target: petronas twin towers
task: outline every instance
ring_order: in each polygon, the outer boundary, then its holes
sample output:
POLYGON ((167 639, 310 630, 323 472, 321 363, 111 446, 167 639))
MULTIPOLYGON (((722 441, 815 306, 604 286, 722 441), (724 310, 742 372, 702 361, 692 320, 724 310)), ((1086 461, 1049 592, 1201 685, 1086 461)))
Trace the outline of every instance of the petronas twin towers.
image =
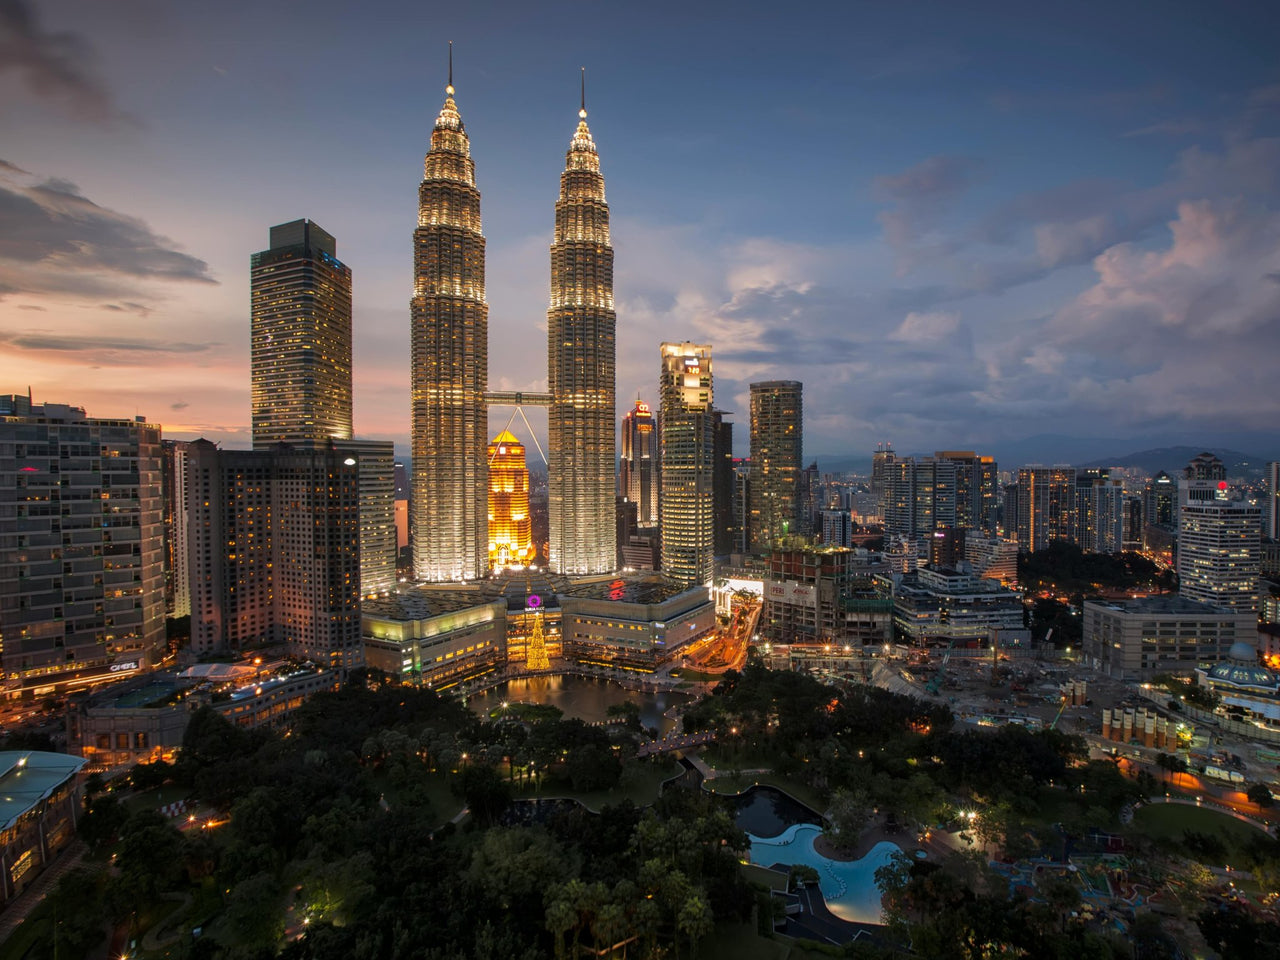
POLYGON ((509 395, 488 393, 488 311, 485 295, 485 243, 468 136, 455 103, 451 68, 445 101, 434 127, 419 191, 419 220, 414 235, 415 289, 411 303, 412 491, 414 576, 428 582, 453 582, 481 578, 488 570, 488 408, 491 403, 541 404, 549 407, 549 465, 550 569, 574 575, 608 572, 615 568, 615 315, 613 301, 613 255, 609 233, 609 216, 597 151, 586 121, 585 96, 562 174, 551 254, 551 298, 548 313, 548 394, 509 395))

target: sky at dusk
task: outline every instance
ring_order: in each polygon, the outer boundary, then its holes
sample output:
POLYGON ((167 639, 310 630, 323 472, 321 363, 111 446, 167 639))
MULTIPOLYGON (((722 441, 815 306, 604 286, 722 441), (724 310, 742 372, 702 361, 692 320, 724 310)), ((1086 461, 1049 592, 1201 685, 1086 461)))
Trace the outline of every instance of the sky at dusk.
MULTIPOLYGON (((0 0, 0 393, 33 391, 36 400, 82 404, 92 416, 145 416, 176 438, 208 437, 233 447, 249 445, 249 255, 266 247, 269 226, 307 216, 331 232, 354 276, 356 434, 407 446, 411 246, 424 153, 445 93, 447 41, 454 40, 456 100, 471 139, 487 243, 491 389, 545 390, 549 252, 560 171, 577 120, 579 67, 587 67, 589 121, 601 155, 615 244, 619 416, 637 394, 655 402, 661 340, 712 343, 717 406, 736 413, 738 454, 745 456, 748 383, 771 378, 805 382, 805 456, 866 455, 882 439, 904 452, 1000 447, 1038 433, 1210 446, 1222 439, 1275 456, 1280 406, 1280 8, 1275 3, 848 3, 362 2, 266 0, 204 4, 138 0, 0 0)), ((510 409, 493 410, 492 433, 506 425, 510 409)))

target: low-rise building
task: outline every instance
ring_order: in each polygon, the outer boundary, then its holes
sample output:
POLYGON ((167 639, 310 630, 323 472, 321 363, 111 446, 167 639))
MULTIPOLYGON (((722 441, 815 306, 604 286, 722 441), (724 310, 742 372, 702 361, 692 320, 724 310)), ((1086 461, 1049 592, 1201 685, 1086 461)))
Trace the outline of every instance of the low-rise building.
POLYGON ((1002 643, 1029 642, 1030 635, 1024 624, 1022 591, 1004 587, 998 582, 978 576, 968 570, 922 567, 914 573, 893 578, 894 624, 898 639, 917 646, 931 640, 985 640, 998 631, 1002 643))
POLYGON ((1259 663, 1257 652, 1251 644, 1242 640, 1233 645, 1224 659, 1216 664, 1196 668, 1196 678, 1199 685, 1217 693, 1220 698, 1218 712, 1230 719, 1280 733, 1280 673, 1266 668, 1259 663))
POLYGON ((1085 601, 1083 608, 1083 642, 1085 655, 1096 669, 1120 679, 1146 680, 1161 672, 1191 673, 1199 664, 1214 663, 1224 658, 1233 645, 1242 640, 1252 642, 1256 637, 1256 617, 1253 613, 1231 611, 1176 594, 1115 601, 1085 601))
POLYGON ((710 634, 716 627, 715 607, 708 586, 681 584, 660 575, 638 578, 611 577, 571 583, 558 595, 562 614, 563 656, 578 662, 651 672, 677 653, 679 649, 710 634))
POLYGON ((180 747, 191 715, 202 706, 209 706, 240 726, 255 727, 280 721, 315 693, 339 688, 339 672, 309 663, 278 661, 273 663, 203 664, 181 671, 170 670, 139 676, 94 693, 86 693, 70 698, 67 709, 68 749, 101 769, 173 759, 180 747))
POLYGON ((76 779, 86 760, 58 753, 34 751, 0 751, 0 904, 7 903, 28 888, 56 854, 74 839, 80 800, 76 779))
POLYGON ((506 599, 486 597, 479 589, 453 585, 438 586, 423 584, 403 589, 388 597, 364 601, 361 614, 365 664, 410 681, 440 688, 471 680, 506 665, 506 599))

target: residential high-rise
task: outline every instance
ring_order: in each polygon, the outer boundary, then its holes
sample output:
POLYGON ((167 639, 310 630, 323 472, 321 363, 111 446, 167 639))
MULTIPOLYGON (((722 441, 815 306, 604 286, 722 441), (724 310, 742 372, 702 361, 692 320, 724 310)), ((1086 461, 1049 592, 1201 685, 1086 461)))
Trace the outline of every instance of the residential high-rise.
POLYGON ((1180 595, 1239 612, 1257 612, 1261 563, 1261 509, 1241 499, 1234 499, 1220 462, 1215 465, 1201 459, 1210 455, 1202 454, 1189 466, 1180 485, 1179 522, 1176 556, 1180 595))
POLYGON ((488 569, 487 498, 487 305, 485 297, 485 241, 481 231, 480 195, 476 187, 468 137, 456 105, 451 70, 446 99, 433 128, 419 192, 418 225, 414 233, 414 293, 411 303, 412 554, 415 575, 424 581, 449 582, 480 578, 488 569))
POLYGON ((162 444, 162 461, 165 591, 165 615, 174 618, 188 617, 191 611, 190 596, 190 571, 187 544, 187 513, 188 505, 187 482, 187 458, 188 442, 164 440, 162 444))
POLYGON ((657 438, 654 427, 654 418, 649 405, 637 399, 633 408, 622 418, 621 435, 620 479, 620 493, 637 507, 636 525, 641 528, 654 527, 658 525, 658 472, 659 466, 657 438))
POLYGON ((28 396, 0 396, 0 551, 0 668, 5 676, 25 681, 72 672, 120 671, 158 662, 165 645, 164 535, 162 497, 162 456, 160 427, 138 419, 94 419, 81 408, 59 404, 32 404, 28 396))
POLYGON ((291 655, 343 670, 360 664, 359 454, 335 445, 276 446, 269 450, 225 451, 202 439, 188 446, 188 550, 191 569, 192 649, 200 655, 233 653, 259 645, 283 645, 291 655))
MULTIPOLYGON (((1044 549, 1057 540, 1074 541, 1076 526, 1076 470, 1072 467, 1059 465, 1055 466, 1029 465, 1019 469, 1017 485, 1018 503, 1016 534, 1020 551, 1029 553, 1044 549)), ((1014 531, 1006 525, 1010 537, 1014 531)))
POLYGON ((352 279, 350 269, 336 258, 336 240, 314 222, 304 219, 270 227, 270 249, 251 255, 251 381, 253 441, 256 449, 280 442, 322 441, 352 437, 352 279))
POLYGON ((1275 541, 1280 539, 1280 461, 1271 461, 1266 464, 1266 480, 1265 489, 1267 506, 1265 512, 1265 534, 1268 539, 1275 541))
POLYGON ((713 487, 714 463, 713 383, 710 345, 663 342, 661 349, 659 430, 662 468, 660 497, 662 573, 675 580, 692 585, 710 584, 714 571, 714 509, 713 487))
POLYGON ((998 469, 993 457, 980 455, 973 451, 936 451, 934 459, 950 461, 955 464, 955 524, 957 528, 982 532, 989 536, 994 536, 997 497, 998 469))
POLYGON ((1115 554, 1124 550, 1124 495, 1122 481, 1110 478, 1110 468, 1089 468, 1076 470, 1076 542, 1084 552, 1115 554))
POLYGON ((881 480, 883 492, 881 510, 886 538, 898 537, 907 540, 920 540, 931 536, 934 530, 956 527, 956 485, 957 465, 953 460, 928 457, 918 458, 886 459, 882 465, 881 480))
POLYGON ((529 478, 524 445, 509 431, 504 430, 493 439, 488 448, 489 466, 488 555, 491 568, 522 567, 532 563, 534 557, 529 500, 529 478))
POLYGON ((549 565, 553 571, 566 574, 593 574, 615 570, 617 551, 615 539, 615 316, 613 294, 613 251, 610 244, 609 214, 597 150, 586 121, 585 87, 579 122, 567 153, 556 209, 554 240, 551 249, 551 299, 548 311, 548 384, 551 400, 548 415, 549 459, 549 565))
POLYGON ((799 532, 799 477, 802 455, 802 384, 797 381, 767 381, 750 384, 751 528, 752 549, 758 552, 769 551, 782 537, 799 532))

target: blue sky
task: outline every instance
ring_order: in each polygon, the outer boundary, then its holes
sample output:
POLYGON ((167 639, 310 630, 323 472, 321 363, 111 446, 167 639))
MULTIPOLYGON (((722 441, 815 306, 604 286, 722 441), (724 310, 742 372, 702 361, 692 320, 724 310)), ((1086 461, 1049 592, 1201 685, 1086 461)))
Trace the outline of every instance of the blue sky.
MULTIPOLYGON (((145 414, 172 434, 248 443, 248 255, 266 245, 268 226, 306 215, 333 233, 355 276, 357 432, 404 442, 408 428, 408 307, 416 189, 431 125, 443 99, 447 40, 455 41, 457 101, 471 138, 488 247, 492 387, 538 389, 544 385, 548 252, 559 173, 576 120, 579 66, 588 69, 588 106, 612 209, 619 338, 619 415, 637 393, 654 401, 660 341, 690 339, 713 344, 718 405, 736 412, 743 454, 749 381, 794 378, 806 383, 806 455, 864 454, 882 439, 907 452, 972 446, 988 450, 1040 433, 1210 445, 1223 435, 1266 443, 1280 421, 1280 263, 1279 16, 1272 4, 757 3, 351 3, 266 0, 205 5, 143 0, 0 0, 0 387, 85 405, 95 415, 145 414)), ((510 411, 494 411, 495 434, 510 411)))

